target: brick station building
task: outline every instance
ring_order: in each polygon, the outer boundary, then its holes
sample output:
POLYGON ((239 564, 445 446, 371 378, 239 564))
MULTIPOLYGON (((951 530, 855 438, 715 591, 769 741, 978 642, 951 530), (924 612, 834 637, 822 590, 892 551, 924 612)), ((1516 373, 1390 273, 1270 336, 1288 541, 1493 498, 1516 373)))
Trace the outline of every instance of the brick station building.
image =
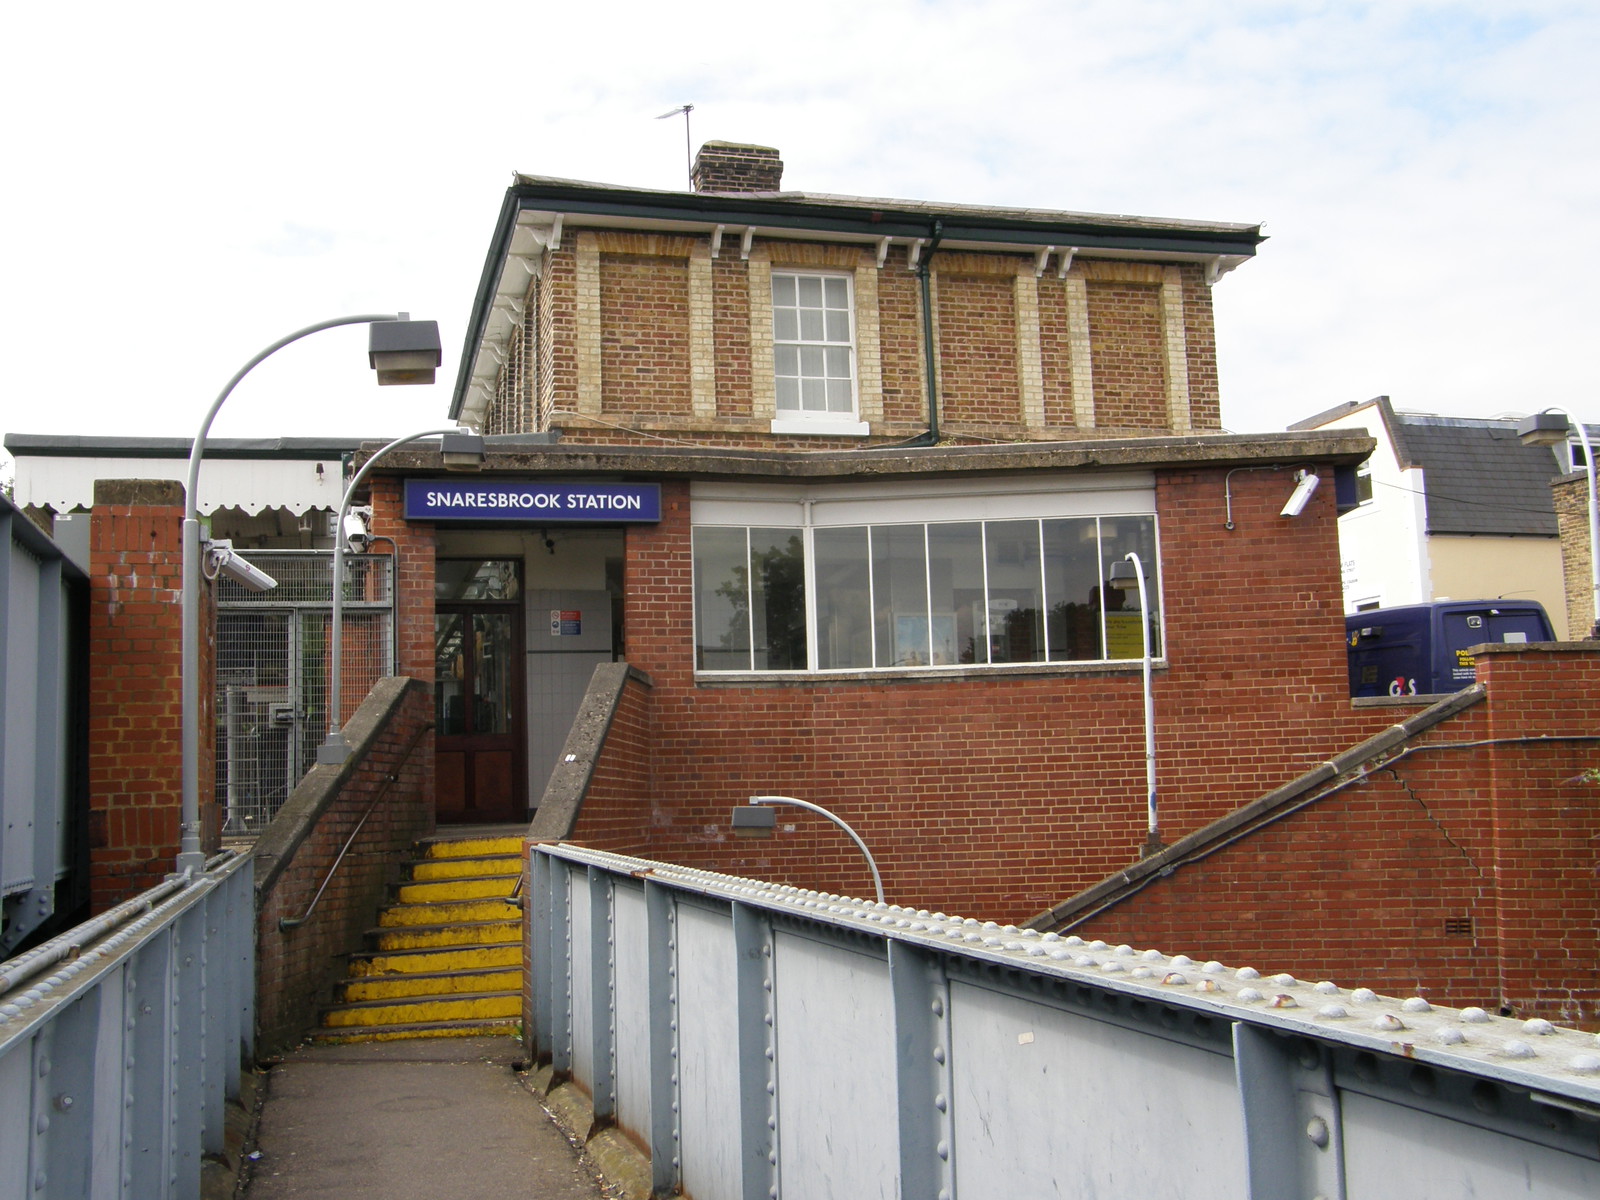
POLYGON ((819 817, 785 809, 771 841, 733 840, 729 809, 757 793, 795 796, 838 812, 875 848, 890 896, 1017 921, 1138 857, 1147 838, 1141 631, 1151 633, 1162 837, 1193 830, 1332 754, 1352 737, 1343 652, 1335 497, 1373 443, 1351 431, 1235 436, 1221 431, 1210 289, 1262 241, 1258 227, 782 192, 776 150, 711 143, 698 155, 694 192, 665 192, 520 176, 506 194, 471 318, 450 416, 488 432, 488 460, 475 472, 449 472, 434 451, 395 450, 373 469, 374 530, 400 547, 401 671, 434 681, 439 820, 534 820, 533 833, 861 895, 871 887, 857 849, 819 817), (1132 551, 1148 577, 1147 612, 1110 571, 1132 551), (1303 471, 1324 483, 1296 517, 1279 515, 1303 471))

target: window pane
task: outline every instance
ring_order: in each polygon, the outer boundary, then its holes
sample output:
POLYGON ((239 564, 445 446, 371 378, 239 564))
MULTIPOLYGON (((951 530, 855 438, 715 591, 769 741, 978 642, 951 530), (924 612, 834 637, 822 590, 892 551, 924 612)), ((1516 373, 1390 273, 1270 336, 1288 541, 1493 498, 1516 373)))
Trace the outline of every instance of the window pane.
POLYGON ((932 631, 932 660, 934 664, 985 663, 985 624, 982 526, 979 522, 928 525, 928 569, 932 631))
POLYGON ((795 411, 800 409, 800 385, 798 379, 791 377, 777 377, 776 382, 776 404, 779 409, 795 411))
POLYGON ((814 535, 816 595, 818 667, 824 669, 872 667, 872 621, 867 528, 818 529, 814 535))
POLYGON ((757 529, 750 529, 750 556, 752 588, 752 665, 755 670, 780 670, 803 669, 807 666, 803 538, 797 529, 757 529))
POLYGON ((823 313, 818 309, 809 309, 803 308, 798 310, 800 321, 800 336, 803 340, 812 341, 822 341, 824 334, 824 320, 823 313))
POLYGON ((746 529, 704 527, 693 530, 694 585, 696 644, 696 667, 705 670, 750 670, 749 573, 746 529))
POLYGON ((793 341, 799 337, 799 320, 797 312, 792 308, 774 308, 774 340, 779 341, 793 341))
POLYGON ((828 347, 822 351, 825 367, 825 374, 831 379, 850 380, 850 350, 845 347, 828 347))
POLYGON ((1039 540, 1039 521, 987 522, 984 527, 986 544, 990 659, 993 663, 1042 661, 1044 657, 1039 540))
POLYGON ((774 349, 774 364, 776 374, 780 376, 797 376, 799 372, 799 349, 794 346, 776 345, 774 349))
POLYGON ((825 314, 825 339, 831 342, 849 343, 850 339, 850 323, 848 313, 842 310, 829 309, 825 314))
POLYGON ((792 308, 796 302, 796 280, 794 276, 774 273, 772 277, 772 286, 773 298, 775 305, 785 305, 792 308))
POLYGON ((825 381, 819 378, 805 378, 801 381, 801 408, 805 411, 826 411, 826 398, 825 381))
POLYGON ((809 378, 821 378, 825 376, 826 358, 826 351, 821 347, 813 347, 807 346, 799 348, 800 375, 809 378))
POLYGON ((1104 659, 1101 622, 1102 586, 1097 521, 1092 517, 1043 521, 1046 596, 1048 607, 1048 657, 1051 661, 1104 659))
MULTIPOLYGON (((1159 599, 1160 595, 1159 574, 1153 517, 1100 518, 1101 560, 1105 576, 1109 578, 1111 567, 1130 551, 1138 553, 1144 570, 1150 611, 1148 615, 1152 656, 1161 656, 1159 599)), ((1106 588, 1106 657, 1114 659, 1142 658, 1143 649, 1138 610, 1139 598, 1135 583, 1124 590, 1106 588)))
POLYGON ((827 405, 828 411, 839 413, 854 413, 853 388, 850 379, 829 379, 826 383, 827 405))
POLYGON ((927 665, 931 654, 928 622, 926 556, 923 525, 909 526, 876 526, 871 529, 873 583, 876 627, 876 665, 881 667, 927 665))
POLYGON ((826 305, 831 308, 842 310, 848 308, 848 290, 846 278, 837 276, 823 277, 824 292, 826 305))
POLYGON ((814 276, 796 276, 795 278, 798 290, 798 303, 802 306, 817 308, 822 306, 822 281, 820 277, 814 276))

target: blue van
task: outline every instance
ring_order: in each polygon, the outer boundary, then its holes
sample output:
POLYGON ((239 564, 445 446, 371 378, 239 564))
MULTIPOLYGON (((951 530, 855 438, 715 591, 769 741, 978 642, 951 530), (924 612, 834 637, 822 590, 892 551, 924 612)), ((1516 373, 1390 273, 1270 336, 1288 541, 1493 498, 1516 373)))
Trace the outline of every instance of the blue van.
POLYGON ((1345 616, 1350 692, 1355 698, 1450 693, 1471 685, 1476 680, 1475 661, 1468 649, 1479 644, 1555 641, 1545 609, 1536 601, 1482 600, 1478 601, 1443 601, 1359 612, 1345 616))

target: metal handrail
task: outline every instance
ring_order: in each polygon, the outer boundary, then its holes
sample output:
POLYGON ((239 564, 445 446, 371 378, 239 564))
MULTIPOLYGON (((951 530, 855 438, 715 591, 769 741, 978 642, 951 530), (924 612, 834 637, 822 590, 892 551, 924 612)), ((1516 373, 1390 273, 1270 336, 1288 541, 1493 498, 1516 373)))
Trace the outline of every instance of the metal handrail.
POLYGON ((279 917, 278 926, 280 932, 286 932, 305 923, 311 916, 349 849, 371 815, 385 798, 393 784, 398 781, 400 771, 404 768, 422 737, 435 729, 432 721, 425 723, 415 732, 400 759, 394 771, 386 775, 378 793, 352 829, 305 911, 299 918, 279 917))

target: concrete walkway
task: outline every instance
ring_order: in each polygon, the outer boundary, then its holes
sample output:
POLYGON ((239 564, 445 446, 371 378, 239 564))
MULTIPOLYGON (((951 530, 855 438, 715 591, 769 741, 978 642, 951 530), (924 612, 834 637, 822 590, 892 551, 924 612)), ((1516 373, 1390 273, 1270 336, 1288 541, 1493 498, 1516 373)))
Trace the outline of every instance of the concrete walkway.
POLYGON ((515 1039, 491 1037, 393 1041, 342 1046, 306 1046, 295 1051, 269 1073, 246 1197, 250 1200, 305 1200, 316 1197, 450 1200, 594 1200, 605 1195, 548 1114, 511 1068, 523 1051, 515 1039))

